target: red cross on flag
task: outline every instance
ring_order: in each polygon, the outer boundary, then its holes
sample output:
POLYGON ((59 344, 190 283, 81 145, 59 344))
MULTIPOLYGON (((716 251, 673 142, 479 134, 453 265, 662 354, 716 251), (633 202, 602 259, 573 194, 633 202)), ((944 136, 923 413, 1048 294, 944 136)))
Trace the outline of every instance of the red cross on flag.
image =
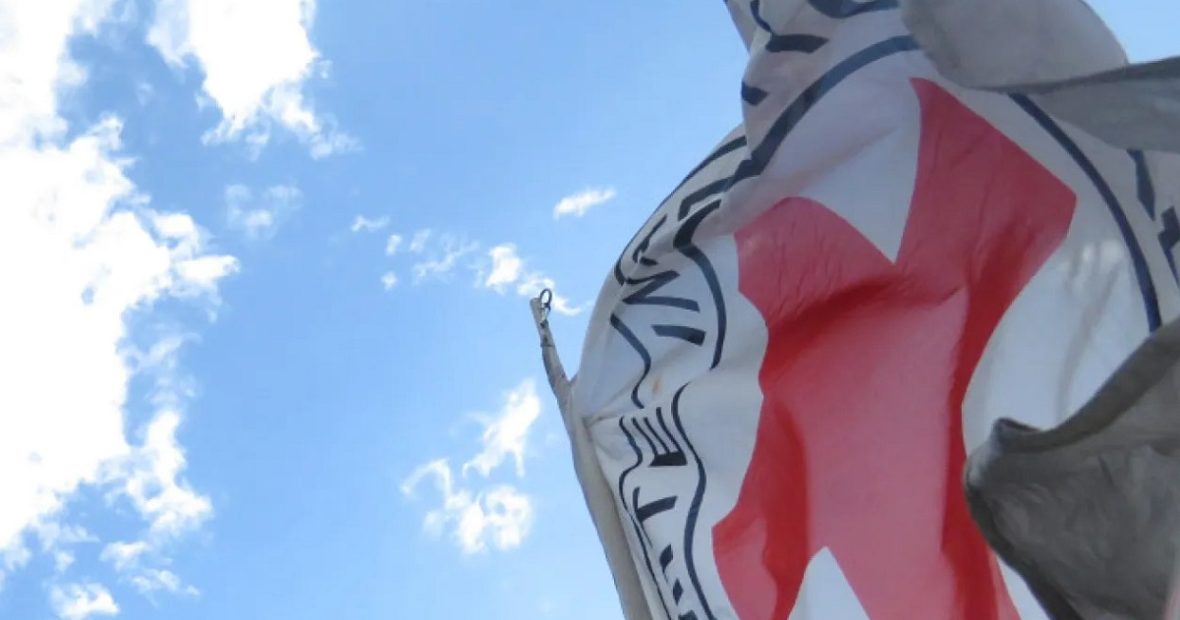
POLYGON ((975 522, 962 485, 965 465, 1002 417, 1031 428, 1054 428, 1080 410, 1145 339, 1180 313, 1176 272, 1178 159, 1156 151, 1180 150, 1176 63, 1128 68, 1114 38, 1080 0, 729 0, 728 5, 751 56, 740 86, 743 122, 670 194, 625 247, 598 297, 567 408, 581 480, 608 553, 628 618, 780 620, 1025 620, 1045 618, 1045 593, 998 557, 975 522))

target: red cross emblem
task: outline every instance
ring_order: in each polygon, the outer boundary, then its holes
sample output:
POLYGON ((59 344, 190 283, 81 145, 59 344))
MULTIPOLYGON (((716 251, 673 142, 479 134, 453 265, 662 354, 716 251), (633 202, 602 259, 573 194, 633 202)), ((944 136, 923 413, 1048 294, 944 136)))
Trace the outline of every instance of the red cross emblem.
POLYGON ((961 488, 961 471, 965 458, 960 407, 986 344, 1007 309, 1067 234, 1076 200, 1072 191, 1030 155, 943 89, 928 81, 914 80, 923 120, 915 191, 898 258, 893 263, 853 227, 822 205, 804 198, 787 198, 738 233, 741 290, 759 310, 768 326, 769 343, 759 377, 764 396, 754 453, 734 510, 714 528, 715 553, 725 588, 743 620, 784 620, 794 606, 809 559, 826 546, 835 557, 864 609, 873 620, 1018 619, 995 560, 971 522, 961 488))

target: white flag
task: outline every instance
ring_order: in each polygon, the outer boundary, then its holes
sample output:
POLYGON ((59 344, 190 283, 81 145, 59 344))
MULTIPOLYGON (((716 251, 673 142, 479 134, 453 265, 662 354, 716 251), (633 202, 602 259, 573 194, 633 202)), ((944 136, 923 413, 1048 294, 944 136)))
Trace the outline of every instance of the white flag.
POLYGON ((1121 47, 1080 0, 968 1, 730 0, 728 4, 751 55, 741 86, 743 120, 670 195, 623 250, 596 303, 571 399, 581 476, 598 526, 615 561, 624 548, 632 565, 615 573, 629 618, 791 620, 838 618, 976 620, 1046 617, 1020 578, 1000 562, 972 522, 960 481, 967 454, 985 442, 995 421, 1006 416, 1037 428, 1051 428, 1075 413, 1150 334, 1180 313, 1173 251, 1180 240, 1177 157, 1127 149, 1154 135, 1149 147, 1179 149, 1176 98, 1141 118, 1177 82, 1167 67, 1125 69, 1121 47))

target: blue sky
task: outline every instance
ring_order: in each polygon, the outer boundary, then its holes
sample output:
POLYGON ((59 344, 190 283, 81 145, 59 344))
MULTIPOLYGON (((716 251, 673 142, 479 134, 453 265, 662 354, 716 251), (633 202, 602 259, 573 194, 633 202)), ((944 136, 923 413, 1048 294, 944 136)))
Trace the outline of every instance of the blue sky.
MULTIPOLYGON (((564 434, 546 388, 524 293, 553 282, 566 307, 553 322, 568 365, 575 366, 588 308, 616 253, 669 189, 738 120, 743 51, 721 3, 312 3, 308 0, 64 1, 56 12, 36 3, 2 0, 0 18, 18 34, 0 48, 0 71, 17 96, 0 103, 0 151, 18 202, 0 241, 13 252, 3 273, 19 302, 2 334, 18 342, 3 361, 18 387, 0 406, 0 491, 13 500, 0 509, 0 618, 245 618, 618 618, 613 588, 571 470, 564 434)), ((1168 29, 1180 12, 1161 0, 1127 3, 1094 2, 1139 60, 1180 52, 1168 29)))

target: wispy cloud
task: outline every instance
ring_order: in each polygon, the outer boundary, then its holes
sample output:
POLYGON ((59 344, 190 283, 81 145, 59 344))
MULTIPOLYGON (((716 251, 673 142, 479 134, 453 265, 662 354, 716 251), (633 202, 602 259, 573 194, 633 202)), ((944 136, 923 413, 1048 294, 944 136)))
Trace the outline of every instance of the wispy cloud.
POLYGON ((414 233, 408 248, 411 253, 422 253, 426 248, 428 242, 432 236, 432 230, 428 229, 423 229, 414 233))
POLYGON ((374 232, 379 231, 388 226, 390 222, 390 218, 386 216, 379 217, 371 219, 361 215, 356 215, 350 227, 351 232, 355 233, 364 232, 374 232))
MULTIPOLYGON (((412 267, 415 283, 420 283, 432 279, 445 279, 454 269, 460 265, 460 260, 478 250, 480 244, 452 235, 441 235, 436 250, 429 259, 415 263, 412 267)), ((417 244, 412 242, 410 251, 424 252, 424 250, 414 250, 417 244)))
POLYGON ((110 593, 104 586, 93 583, 84 583, 61 586, 53 586, 50 590, 50 602, 55 614, 64 620, 84 620, 96 616, 113 616, 119 614, 119 608, 110 593))
POLYGON ((40 543, 41 551, 53 559, 55 573, 59 576, 63 574, 75 563, 76 557, 72 547, 79 544, 98 542, 96 538, 82 527, 64 525, 59 522, 51 520, 33 525, 32 529, 40 543))
POLYGON ((194 491, 182 477, 186 464, 185 454, 176 438, 181 416, 175 411, 165 409, 157 414, 147 426, 143 445, 136 448, 125 461, 120 477, 123 481, 121 492, 148 522, 148 544, 163 545, 198 527, 212 515, 212 506, 208 499, 194 491))
POLYGON ((461 551, 466 554, 475 554, 491 548, 502 551, 514 549, 520 545, 531 529, 534 515, 531 498, 508 485, 497 485, 478 493, 456 487, 450 467, 446 460, 438 460, 426 464, 413 472, 403 485, 402 490, 407 497, 413 497, 416 488, 422 480, 430 478, 443 501, 441 506, 427 513, 422 528, 431 536, 440 537, 448 530, 461 551))
MULTIPOLYGON (((481 279, 481 286, 502 294, 510 290, 514 291, 518 296, 530 298, 537 296, 544 289, 556 290, 556 282, 541 272, 526 270, 526 262, 520 257, 514 244, 502 244, 493 247, 487 252, 487 257, 490 262, 486 277, 481 279)), ((554 310, 562 314, 573 316, 579 314, 583 309, 570 304, 569 299, 554 292, 552 303, 554 310)))
POLYGON ((148 40, 171 66, 182 69, 194 61, 204 73, 202 84, 203 96, 216 105, 222 116, 222 121, 205 135, 205 142, 214 143, 241 139, 258 150, 269 141, 272 128, 278 126, 292 132, 306 144, 312 156, 318 158, 359 148, 357 140, 338 129, 332 118, 316 111, 303 92, 308 79, 327 75, 328 65, 312 45, 308 34, 314 20, 315 4, 314 0, 161 0, 155 4, 155 20, 148 33, 148 40))
POLYGON ((101 560, 108 563, 123 579, 143 595, 151 595, 158 592, 177 594, 196 595, 200 592, 193 586, 184 584, 180 577, 168 569, 151 566, 146 558, 157 553, 153 546, 144 540, 132 543, 118 542, 108 544, 103 550, 100 556, 101 560))
POLYGON ((616 196, 616 191, 612 188, 606 188, 600 189, 590 188, 581 192, 562 198, 555 206, 553 210, 554 219, 559 219, 566 216, 582 217, 592 208, 610 201, 616 196))
POLYGON ((496 417, 481 416, 486 427, 481 438, 482 448, 478 454, 462 466, 464 476, 470 468, 478 471, 482 476, 486 477, 509 457, 513 459, 517 476, 524 476, 524 459, 529 431, 540 415, 541 402, 536 392, 535 386, 531 380, 527 380, 506 394, 504 403, 496 417))
POLYGON ((101 553, 100 559, 111 564, 114 569, 120 572, 125 571, 137 565, 141 556, 150 550, 147 543, 143 541, 137 542, 116 542, 108 544, 101 553))
POLYGON ((72 552, 59 549, 53 552, 54 566, 55 572, 59 575, 65 572, 73 565, 76 560, 76 556, 72 552))
POLYGON ((149 83, 140 81, 135 86, 135 93, 138 104, 142 107, 146 107, 155 97, 155 88, 149 83))
POLYGON ((434 460, 417 468, 403 483, 401 489, 404 495, 412 499, 422 480, 431 480, 442 501, 441 505, 427 513, 423 522, 424 529, 429 535, 440 536, 449 531, 461 551, 466 554, 478 553, 490 547, 497 550, 508 550, 519 546, 529 533, 534 517, 531 498, 510 485, 502 484, 490 485, 484 482, 467 483, 467 472, 473 469, 484 480, 510 457, 514 461, 516 478, 525 476, 524 459, 528 444, 529 431, 539 415, 541 406, 533 381, 527 380, 506 394, 500 411, 495 416, 480 416, 486 426, 481 438, 481 449, 461 467, 463 478, 457 481, 447 458, 434 460))
POLYGON ((181 594, 191 596, 198 596, 201 591, 190 585, 185 585, 175 573, 165 569, 146 569, 132 576, 129 581, 136 590, 146 596, 159 592, 164 592, 172 594, 181 594))
POLYGON ((225 193, 227 225, 252 240, 263 240, 273 238, 282 222, 301 207, 302 192, 294 185, 279 185, 273 186, 257 194, 245 185, 236 184, 227 187, 225 193))
POLYGON ((156 385, 150 398, 158 411, 142 430, 142 442, 107 468, 108 501, 128 501, 147 526, 137 540, 111 542, 104 547, 99 559, 109 564, 120 577, 144 594, 162 592, 191 594, 197 591, 191 586, 184 586, 178 576, 166 569, 168 552, 181 538, 202 526, 214 514, 210 500, 193 489, 185 479, 186 456, 177 438, 177 433, 182 420, 179 409, 192 394, 192 381, 180 375, 178 358, 182 345, 192 338, 173 335, 157 343, 147 351, 130 353, 138 374, 152 376, 156 385))
MULTIPOLYGON (((408 265, 414 285, 419 285, 429 281, 449 281, 454 271, 462 269, 475 275, 475 287, 503 294, 511 292, 521 297, 534 297, 546 288, 554 291, 553 310, 566 315, 578 315, 584 308, 573 305, 568 298, 557 293, 555 280, 542 272, 528 268, 527 261, 521 257, 515 244, 505 243, 493 246, 485 252, 477 253, 485 244, 446 232, 438 233, 431 229, 420 229, 412 234, 407 245, 402 234, 394 233, 387 238, 385 252, 388 257, 407 256, 407 260, 415 260, 408 265)), ((385 284, 387 291, 393 285, 385 284)))

